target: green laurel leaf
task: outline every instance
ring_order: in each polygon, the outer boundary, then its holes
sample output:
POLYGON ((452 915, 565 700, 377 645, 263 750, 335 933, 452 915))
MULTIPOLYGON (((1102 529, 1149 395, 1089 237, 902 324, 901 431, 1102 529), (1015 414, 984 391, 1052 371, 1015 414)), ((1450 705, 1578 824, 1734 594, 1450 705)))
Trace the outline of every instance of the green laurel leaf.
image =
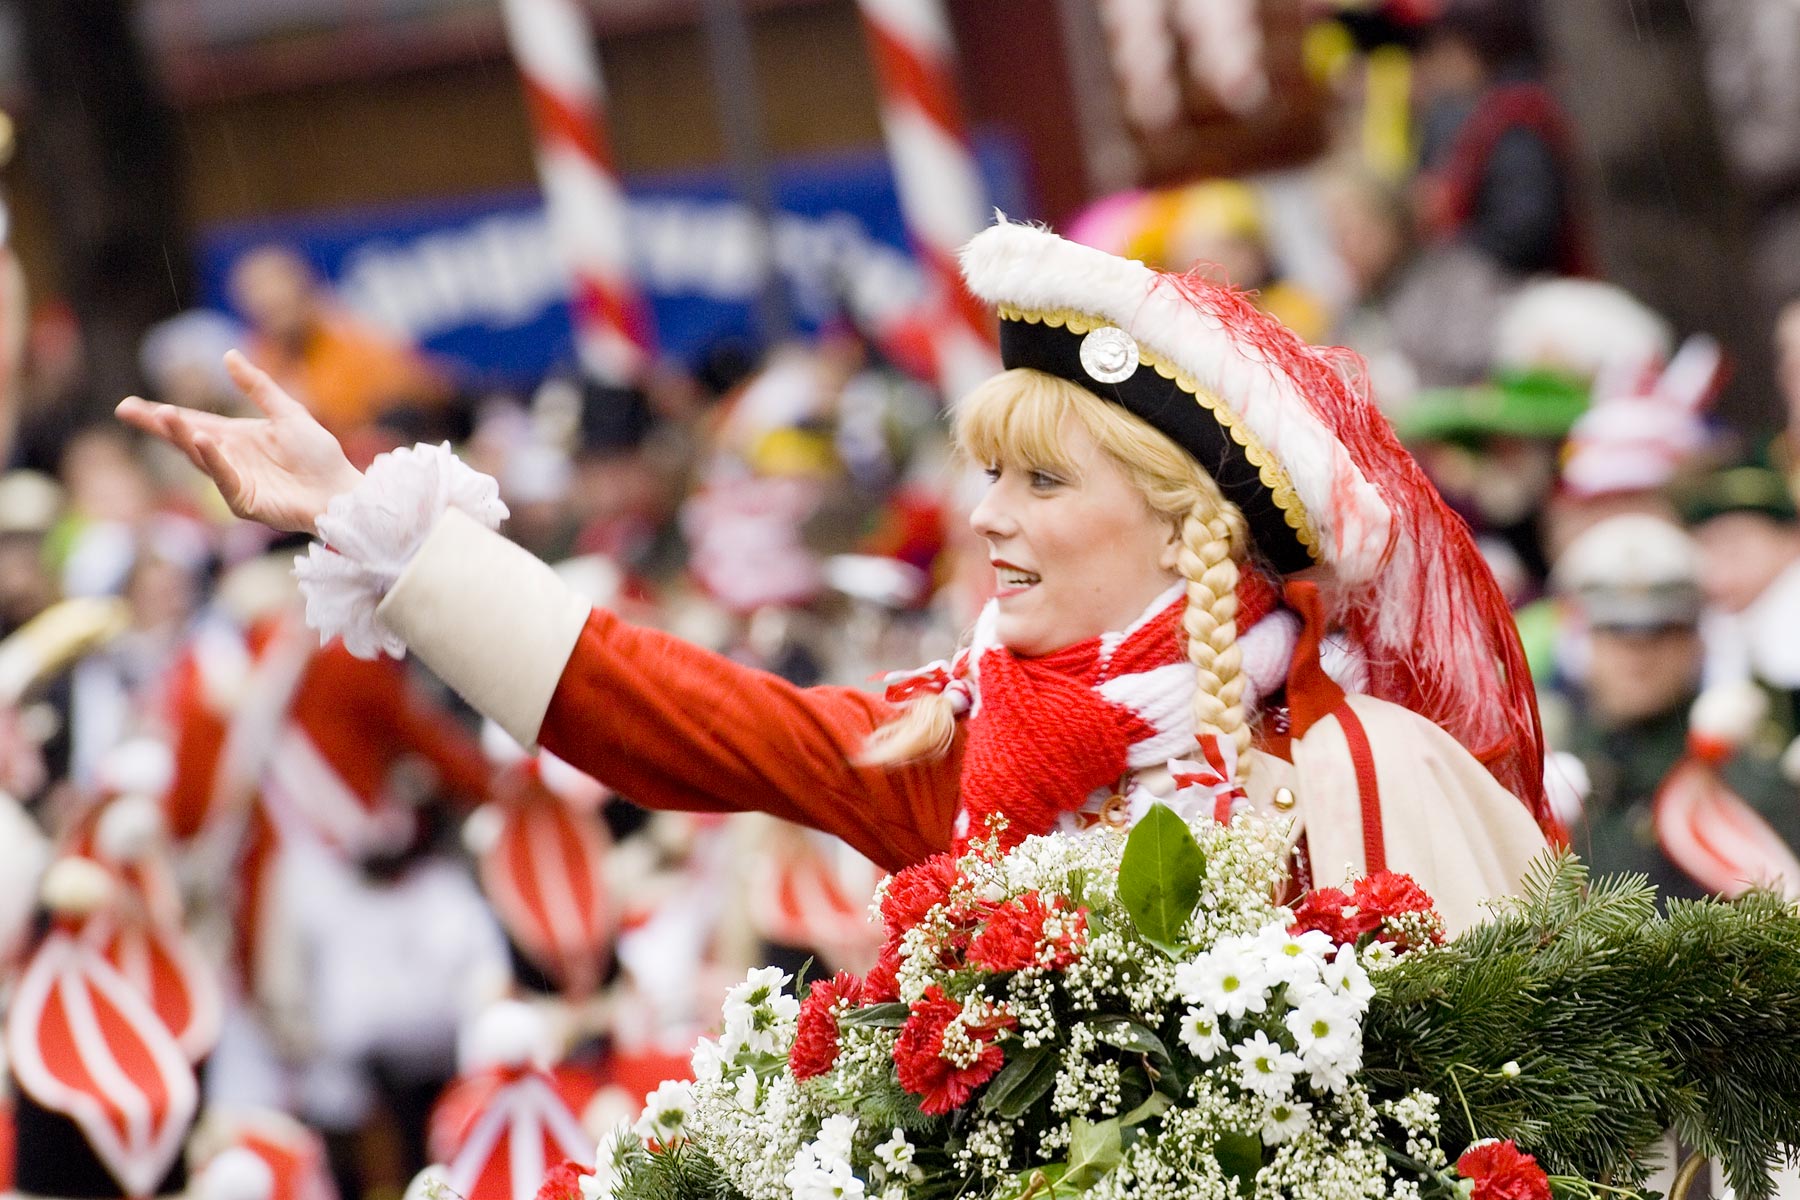
POLYGON ((839 1027, 884 1028, 898 1028, 904 1025, 910 1011, 907 1005, 895 1002, 876 1004, 854 1009, 839 1016, 839 1027))
POLYGON ((981 1102, 982 1112, 997 1112, 1004 1119, 1017 1120, 1050 1089, 1054 1083, 1060 1063, 1056 1047, 1040 1046, 1015 1051, 1010 1060, 988 1085, 981 1102))
POLYGON ((1164 804, 1155 803, 1130 831, 1121 860, 1117 886, 1119 899, 1141 936, 1173 958, 1183 953, 1186 926, 1199 900, 1206 859, 1185 822, 1164 804))

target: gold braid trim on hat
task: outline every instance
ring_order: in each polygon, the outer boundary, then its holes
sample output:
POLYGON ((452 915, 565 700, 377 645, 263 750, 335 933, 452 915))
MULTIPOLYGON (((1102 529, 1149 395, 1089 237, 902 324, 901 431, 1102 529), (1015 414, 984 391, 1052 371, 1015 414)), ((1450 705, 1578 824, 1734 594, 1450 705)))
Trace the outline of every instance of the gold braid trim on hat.
MULTIPOLYGON (((1235 411, 1220 398, 1198 384, 1188 373, 1138 342, 1139 359, 1197 401, 1243 450, 1247 460, 1257 469, 1262 485, 1267 489, 1285 521, 1315 563, 1324 561, 1320 535, 1299 497, 1288 472, 1235 411)), ((1072 334, 1083 335, 1097 328, 1117 325, 1114 321, 1071 310, 1027 311, 1003 303, 995 307, 1000 319, 1065 328, 1072 334)))

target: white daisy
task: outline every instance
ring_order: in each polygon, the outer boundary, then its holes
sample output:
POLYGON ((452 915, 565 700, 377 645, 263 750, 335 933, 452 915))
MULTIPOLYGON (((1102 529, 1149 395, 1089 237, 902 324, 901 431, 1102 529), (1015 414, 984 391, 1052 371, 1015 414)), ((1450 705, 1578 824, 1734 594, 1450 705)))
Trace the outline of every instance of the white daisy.
POLYGON ((1302 1068, 1301 1060, 1259 1030, 1250 1039, 1232 1048, 1239 1063, 1243 1085, 1251 1091, 1270 1097, 1284 1096, 1291 1090, 1294 1078, 1302 1068))
POLYGON ((828 1165, 841 1161, 847 1163, 851 1158, 855 1132, 858 1126, 858 1118, 844 1114, 835 1114, 824 1119, 814 1143, 814 1150, 819 1159, 828 1165))
POLYGON ((913 1164, 915 1149, 900 1128, 895 1127, 891 1138, 873 1148, 875 1157, 890 1174, 911 1179, 921 1173, 913 1164))
POLYGON ((1395 943, 1387 941, 1373 940, 1362 950, 1362 961, 1366 969, 1372 972, 1384 969, 1397 961, 1398 957, 1395 943))
POLYGON ((1279 981, 1291 984, 1315 981, 1319 978, 1319 966, 1331 955, 1333 944, 1329 937, 1321 931, 1311 930, 1295 935, 1279 924, 1267 926, 1256 935, 1254 945, 1261 954, 1267 971, 1279 981))
POLYGON ((1359 961, 1354 946, 1341 946, 1333 958, 1321 968, 1321 978, 1326 987, 1334 993, 1351 997, 1361 1008, 1373 996, 1374 990, 1367 973, 1359 961))
POLYGON ((607 1135, 600 1140, 596 1152, 593 1173, 579 1177, 578 1188, 583 1200, 610 1200, 620 1178, 619 1157, 636 1138, 629 1118, 622 1118, 607 1135))
POLYGON ((787 1028, 777 1012, 768 1005, 741 1009, 728 1014, 720 1041, 723 1052, 735 1061, 745 1052, 753 1054, 782 1054, 786 1049, 787 1028))
POLYGON ((760 1094, 760 1079, 754 1070, 747 1069, 738 1076, 736 1087, 736 1097, 739 1107, 749 1112, 756 1111, 760 1094))
POLYGON ((1209 1061, 1218 1056, 1228 1045, 1220 1026, 1219 1018, 1209 1009, 1203 1006, 1190 1006, 1182 1018, 1180 1029, 1180 1039, 1189 1051, 1202 1061, 1209 1061))
POLYGON ((847 1163, 823 1164, 804 1150, 796 1158, 795 1164, 787 1173, 783 1181, 790 1189, 793 1200, 861 1200, 865 1193, 864 1182, 852 1173, 847 1163))
POLYGON ((1285 1099, 1278 1099, 1270 1105, 1261 1128, 1261 1137, 1264 1144, 1272 1146, 1289 1140, 1305 1130, 1310 1124, 1312 1107, 1309 1103, 1285 1099))
POLYGON ((1269 990, 1274 983, 1258 956, 1222 941, 1216 948, 1197 959, 1184 981, 1178 973, 1178 985, 1185 982, 1182 993, 1187 1002, 1203 1005, 1222 1017, 1242 1019, 1246 1013, 1261 1013, 1266 1010, 1269 990))
POLYGON ((665 1145, 670 1145, 684 1137, 687 1124, 695 1104, 695 1096, 688 1083, 670 1080, 663 1083, 647 1098, 645 1110, 633 1129, 638 1136, 655 1140, 665 1145))
POLYGON ((1294 1036, 1298 1052, 1309 1064, 1316 1060, 1338 1061, 1349 1054, 1360 1030, 1357 1018, 1357 1011, 1345 997, 1322 993, 1311 998, 1285 1016, 1284 1025, 1294 1036))
POLYGON ((1336 1058, 1330 1059, 1321 1057, 1305 1060, 1304 1064, 1310 1085, 1315 1091, 1323 1093, 1342 1093, 1348 1086, 1350 1077, 1360 1070, 1362 1063, 1362 1049, 1359 1029, 1358 1034, 1349 1050, 1336 1058))
POLYGON ((782 998, 792 1003, 794 1016, 798 1011, 798 1003, 782 991, 792 977, 775 966, 750 969, 744 981, 728 989, 724 1003, 724 1015, 728 1021, 735 1012, 742 1009, 777 1004, 782 998))
POLYGON ((703 1038, 697 1041, 691 1056, 691 1066, 697 1081, 708 1083, 716 1083, 722 1079, 727 1065, 725 1054, 717 1039, 703 1038))

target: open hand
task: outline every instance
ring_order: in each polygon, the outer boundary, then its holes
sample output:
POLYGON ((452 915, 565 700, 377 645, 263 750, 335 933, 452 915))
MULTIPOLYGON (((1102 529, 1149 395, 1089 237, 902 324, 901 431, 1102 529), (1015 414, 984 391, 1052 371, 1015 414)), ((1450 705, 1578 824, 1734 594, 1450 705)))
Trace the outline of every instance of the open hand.
POLYGON ((301 405, 237 350, 226 354, 224 363, 235 384, 264 415, 260 417, 229 418, 129 396, 115 410, 122 420, 177 447, 215 483, 233 513, 280 530, 310 533, 333 497, 354 487, 362 477, 347 459, 336 439, 301 405))

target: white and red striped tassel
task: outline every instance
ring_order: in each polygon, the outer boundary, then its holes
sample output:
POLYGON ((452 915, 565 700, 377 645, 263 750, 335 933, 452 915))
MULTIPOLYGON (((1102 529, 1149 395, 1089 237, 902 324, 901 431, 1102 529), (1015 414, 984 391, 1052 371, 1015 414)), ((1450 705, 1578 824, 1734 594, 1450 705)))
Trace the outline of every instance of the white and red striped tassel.
POLYGON ((653 348, 648 313, 629 273, 626 200, 616 170, 606 124, 604 83, 587 18, 578 0, 502 0, 508 40, 522 78, 536 136, 535 155, 552 235, 569 269, 576 340, 582 364, 592 378, 612 385, 636 380, 653 348))
POLYGON ((986 190, 967 137, 955 82, 955 52, 942 0, 859 0, 879 82, 882 121, 904 221, 925 270, 932 303, 940 319, 931 321, 938 381, 947 398, 954 400, 999 369, 996 323, 991 313, 964 289, 957 259, 959 248, 987 225, 989 218, 986 190))

